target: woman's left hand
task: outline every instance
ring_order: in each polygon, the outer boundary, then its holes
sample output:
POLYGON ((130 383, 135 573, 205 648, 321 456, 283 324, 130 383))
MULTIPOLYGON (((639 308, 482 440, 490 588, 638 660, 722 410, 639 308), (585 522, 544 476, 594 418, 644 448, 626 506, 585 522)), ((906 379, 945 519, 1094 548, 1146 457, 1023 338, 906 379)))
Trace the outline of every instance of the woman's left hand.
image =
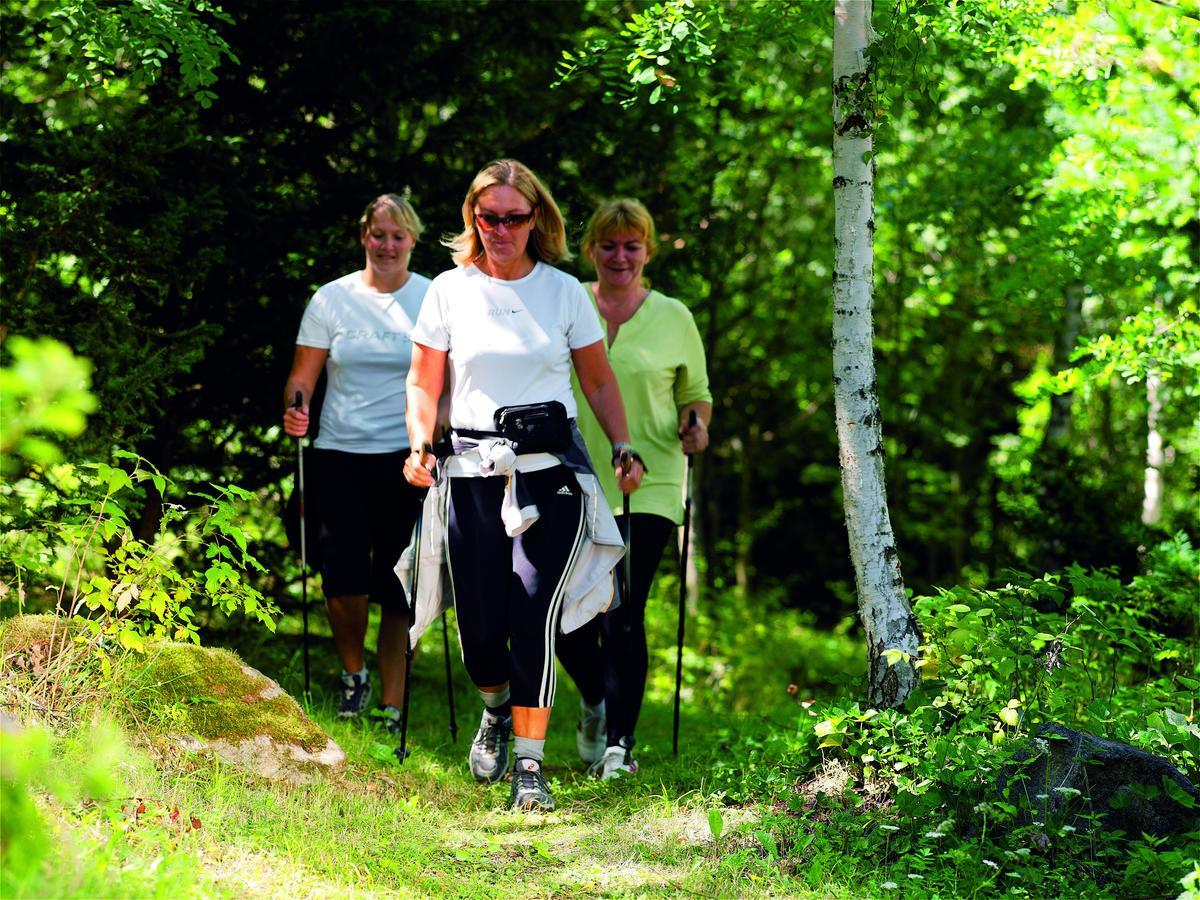
POLYGON ((683 453, 687 455, 703 452, 709 444, 708 430, 703 417, 697 416, 694 424, 689 425, 689 417, 684 413, 680 418, 679 435, 683 453))

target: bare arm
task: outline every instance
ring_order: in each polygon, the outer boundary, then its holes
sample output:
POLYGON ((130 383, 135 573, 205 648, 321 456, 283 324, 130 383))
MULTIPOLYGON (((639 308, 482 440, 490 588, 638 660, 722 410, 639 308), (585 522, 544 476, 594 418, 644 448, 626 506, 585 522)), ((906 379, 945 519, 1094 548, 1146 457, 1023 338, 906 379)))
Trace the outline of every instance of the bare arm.
POLYGON ((307 434, 309 427, 309 404, 317 381, 328 357, 328 350, 297 344, 292 367, 285 387, 284 402, 285 412, 283 418, 285 432, 294 437, 302 437, 307 434), (301 394, 302 404, 300 409, 293 408, 297 391, 301 394))
POLYGON ((698 401, 684 405, 679 410, 679 434, 683 452, 689 455, 704 451, 709 444, 708 428, 712 415, 712 403, 707 401, 698 401), (694 411, 696 415, 696 422, 695 426, 689 426, 690 413, 694 411))
POLYGON ((448 353, 414 342, 412 360, 407 380, 407 396, 406 419, 412 451, 405 463, 404 475, 413 486, 428 487, 434 483, 430 469, 433 463, 431 455, 425 452, 424 447, 434 441, 436 429, 439 401, 443 392, 448 353))
MULTIPOLYGON (((572 351, 572 358, 581 388, 600 424, 613 445, 630 443, 629 431, 619 387, 601 341, 572 351)), ((630 493, 640 485, 644 472, 641 464, 635 460, 626 473, 619 466, 614 469, 621 490, 625 493, 630 493)))

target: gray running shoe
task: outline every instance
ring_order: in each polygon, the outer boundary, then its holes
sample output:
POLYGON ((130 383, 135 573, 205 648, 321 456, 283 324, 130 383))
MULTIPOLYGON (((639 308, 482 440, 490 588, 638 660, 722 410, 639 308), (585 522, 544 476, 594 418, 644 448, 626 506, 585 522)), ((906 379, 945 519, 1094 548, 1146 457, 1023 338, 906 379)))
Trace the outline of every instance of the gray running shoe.
POLYGON ((469 764, 471 773, 477 780, 492 782, 502 779, 507 773, 509 762, 508 744, 512 725, 511 715, 503 718, 494 716, 485 710, 478 730, 472 742, 469 754, 469 764))
POLYGON ((606 749, 607 737, 606 717, 603 711, 594 712, 585 706, 581 706, 581 710, 576 737, 578 751, 583 762, 590 764, 594 763, 602 757, 606 749))
POLYGON ((532 812, 553 812, 556 806, 544 779, 539 762, 532 759, 518 759, 513 772, 510 800, 510 806, 513 811, 532 812))
POLYGON ((350 718, 360 715, 367 706, 370 700, 372 692, 369 676, 362 676, 358 673, 343 673, 341 677, 341 688, 342 698, 339 705, 338 716, 344 718, 350 718))

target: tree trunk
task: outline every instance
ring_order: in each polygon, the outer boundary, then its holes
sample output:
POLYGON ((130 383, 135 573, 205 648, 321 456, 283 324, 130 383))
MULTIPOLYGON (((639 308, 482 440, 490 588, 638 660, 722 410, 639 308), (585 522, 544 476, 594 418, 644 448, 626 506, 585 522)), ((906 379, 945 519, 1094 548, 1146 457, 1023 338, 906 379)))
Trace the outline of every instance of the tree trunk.
POLYGON ((868 62, 865 53, 873 34, 870 26, 871 0, 834 0, 834 139, 835 259, 833 279, 833 350, 835 403, 846 520, 862 620, 868 645, 869 701, 889 708, 901 704, 918 682, 914 665, 921 634, 905 595, 885 493, 883 447, 873 355, 872 295, 873 285, 873 164, 871 160, 874 110, 868 62))
POLYGON ((1163 498, 1162 470, 1164 465, 1164 452, 1162 436, 1158 429, 1158 419, 1162 408, 1161 391, 1161 381, 1158 375, 1151 373, 1146 380, 1146 391, 1148 407, 1147 418, 1148 429, 1142 522, 1147 525, 1156 525, 1161 518, 1163 498))
MULTIPOLYGON (((1084 289, 1079 283, 1067 286, 1064 295, 1065 307, 1063 324, 1055 350, 1052 367, 1055 373, 1070 367, 1070 358, 1081 328, 1081 314, 1084 289)), ((1043 438, 1043 448, 1066 446, 1070 436, 1071 414, 1073 392, 1052 395, 1050 414, 1043 438)))

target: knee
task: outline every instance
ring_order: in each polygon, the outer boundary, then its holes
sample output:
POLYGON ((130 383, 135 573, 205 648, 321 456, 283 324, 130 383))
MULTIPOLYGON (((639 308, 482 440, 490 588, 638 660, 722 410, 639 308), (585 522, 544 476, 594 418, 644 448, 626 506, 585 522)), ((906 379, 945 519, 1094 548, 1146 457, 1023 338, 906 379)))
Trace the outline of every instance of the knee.
POLYGON ((409 610, 405 608, 384 606, 381 610, 381 624, 406 630, 411 626, 411 614, 409 610))

